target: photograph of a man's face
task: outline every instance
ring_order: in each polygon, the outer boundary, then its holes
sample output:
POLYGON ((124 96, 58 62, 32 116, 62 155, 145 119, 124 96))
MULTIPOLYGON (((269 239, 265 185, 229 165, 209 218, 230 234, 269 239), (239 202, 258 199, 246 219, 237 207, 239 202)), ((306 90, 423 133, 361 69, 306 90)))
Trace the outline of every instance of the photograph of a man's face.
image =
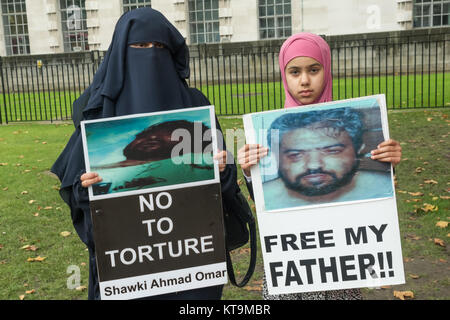
POLYGON ((94 196, 105 195, 152 188, 183 184, 215 179, 215 173, 214 168, 210 109, 204 109, 156 115, 141 116, 88 123, 84 125, 89 162, 89 170, 98 173, 104 181, 93 186, 92 191, 94 196))
POLYGON ((266 210, 274 210, 322 204, 391 197, 393 193, 390 165, 377 162, 370 159, 370 151, 384 140, 379 107, 373 104, 368 106, 336 106, 325 108, 298 108, 294 111, 284 111, 255 116, 253 120, 254 128, 262 129, 266 134, 257 134, 260 143, 269 147, 270 153, 266 160, 260 163, 260 171, 263 184, 264 201, 266 210))

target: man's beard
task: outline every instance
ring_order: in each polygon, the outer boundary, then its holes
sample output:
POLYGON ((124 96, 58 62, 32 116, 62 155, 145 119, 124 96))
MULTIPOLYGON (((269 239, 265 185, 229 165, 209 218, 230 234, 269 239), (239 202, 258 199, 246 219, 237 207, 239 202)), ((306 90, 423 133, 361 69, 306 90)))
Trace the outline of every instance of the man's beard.
POLYGON ((301 175, 297 176, 294 182, 289 181, 285 176, 281 170, 279 170, 279 176, 283 181, 287 188, 306 196, 319 196, 326 195, 335 191, 351 182, 359 166, 359 160, 357 160, 349 171, 344 174, 342 178, 338 178, 333 172, 324 171, 321 169, 309 170, 301 175), (301 178, 312 174, 323 174, 328 175, 332 177, 332 182, 331 182, 324 186, 306 186, 301 183, 301 178))

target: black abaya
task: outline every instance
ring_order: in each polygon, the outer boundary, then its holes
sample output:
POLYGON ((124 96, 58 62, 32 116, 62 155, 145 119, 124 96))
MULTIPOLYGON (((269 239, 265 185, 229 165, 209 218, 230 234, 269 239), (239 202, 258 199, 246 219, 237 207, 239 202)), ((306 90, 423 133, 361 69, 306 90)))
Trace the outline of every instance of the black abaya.
MULTIPOLYGON (((99 286, 95 258, 95 250, 87 189, 81 186, 80 177, 85 171, 81 132, 79 124, 81 120, 98 119, 102 118, 210 105, 209 101, 200 91, 188 87, 185 79, 189 77, 189 60, 188 49, 182 36, 160 12, 149 8, 142 8, 127 12, 117 22, 112 41, 103 61, 95 75, 90 87, 74 102, 73 118, 75 130, 67 145, 51 169, 59 178, 61 182, 60 195, 70 208, 74 227, 80 238, 89 250, 89 299, 99 299, 99 286), (155 46, 143 49, 130 47, 130 45, 145 42, 162 43, 163 48, 155 46)), ((151 299, 220 299, 223 286, 215 286, 154 297, 151 299)), ((234 163, 228 165, 220 175, 223 202, 240 190, 236 182, 236 167, 234 163)), ((217 129, 221 129, 216 119, 217 129)))

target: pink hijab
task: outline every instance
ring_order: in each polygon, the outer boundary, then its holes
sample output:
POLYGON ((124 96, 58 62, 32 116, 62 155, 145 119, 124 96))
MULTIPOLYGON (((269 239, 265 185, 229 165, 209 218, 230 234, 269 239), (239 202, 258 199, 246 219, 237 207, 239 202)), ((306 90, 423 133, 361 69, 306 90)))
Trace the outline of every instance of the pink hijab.
POLYGON ((311 33, 303 32, 291 36, 285 41, 280 50, 279 57, 279 62, 286 98, 284 107, 287 108, 303 105, 289 94, 285 72, 286 65, 294 58, 301 56, 311 57, 321 63, 324 68, 324 79, 325 83, 323 91, 319 99, 314 102, 315 103, 327 102, 332 101, 332 86, 331 63, 331 56, 330 49, 326 41, 319 36, 311 33))

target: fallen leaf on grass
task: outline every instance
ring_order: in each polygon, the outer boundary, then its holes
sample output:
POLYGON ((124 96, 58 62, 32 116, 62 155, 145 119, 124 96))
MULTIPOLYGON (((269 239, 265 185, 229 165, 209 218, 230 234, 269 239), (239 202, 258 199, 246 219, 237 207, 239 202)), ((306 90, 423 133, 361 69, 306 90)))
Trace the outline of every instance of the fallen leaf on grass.
POLYGON ((425 194, 421 192, 408 192, 409 195, 414 196, 422 196, 425 194))
POLYGON ((28 257, 27 262, 41 262, 45 260, 46 258, 47 257, 43 257, 39 256, 35 258, 29 258, 28 257))
POLYGON ((425 169, 421 167, 417 167, 415 170, 415 173, 420 173, 425 170, 425 169))
POLYGON ((239 250, 239 254, 245 254, 250 253, 250 248, 242 248, 239 250))
POLYGON ((418 279, 421 277, 419 275, 413 274, 409 274, 410 278, 414 279, 418 279))
POLYGON ((262 287, 260 286, 246 286, 245 285, 244 290, 249 291, 262 291, 262 287))
POLYGON ((36 200, 31 200, 27 202, 30 204, 32 204, 36 202, 36 200))
POLYGON ((27 294, 31 294, 35 293, 35 289, 31 289, 33 290, 29 290, 25 292, 27 294))
POLYGON ((425 213, 430 212, 438 211, 438 207, 437 205, 433 205, 426 203, 424 203, 423 207, 416 209, 416 212, 420 211, 424 211, 425 213))
POLYGON ((446 228, 448 226, 448 222, 446 221, 440 221, 436 223, 436 226, 442 228, 446 228))
POLYGON ((405 237, 409 238, 413 240, 419 240, 422 238, 413 234, 407 234, 407 236, 405 237))
POLYGON ((78 291, 83 291, 87 289, 87 287, 85 286, 80 286, 74 289, 78 291))
POLYGON ((434 180, 430 179, 426 180, 424 180, 424 183, 429 184, 438 184, 438 182, 434 180))
POLYGON ((405 300, 405 298, 409 298, 413 299, 414 297, 414 295, 412 291, 393 291, 394 297, 399 298, 401 300, 405 300))
POLYGON ((24 300, 25 296, 26 295, 20 295, 19 298, 20 300, 24 300))
POLYGON ((26 245, 20 248, 21 249, 27 251, 33 251, 33 252, 37 250, 39 248, 34 245, 26 245))
POLYGON ((70 236, 71 234, 71 232, 65 231, 64 231, 60 233, 61 236, 66 237, 70 236))
POLYGON ((445 247, 445 245, 444 241, 438 238, 434 238, 434 242, 435 244, 440 246, 445 247))
POLYGON ((446 200, 450 199, 450 196, 440 196, 441 199, 446 200))

